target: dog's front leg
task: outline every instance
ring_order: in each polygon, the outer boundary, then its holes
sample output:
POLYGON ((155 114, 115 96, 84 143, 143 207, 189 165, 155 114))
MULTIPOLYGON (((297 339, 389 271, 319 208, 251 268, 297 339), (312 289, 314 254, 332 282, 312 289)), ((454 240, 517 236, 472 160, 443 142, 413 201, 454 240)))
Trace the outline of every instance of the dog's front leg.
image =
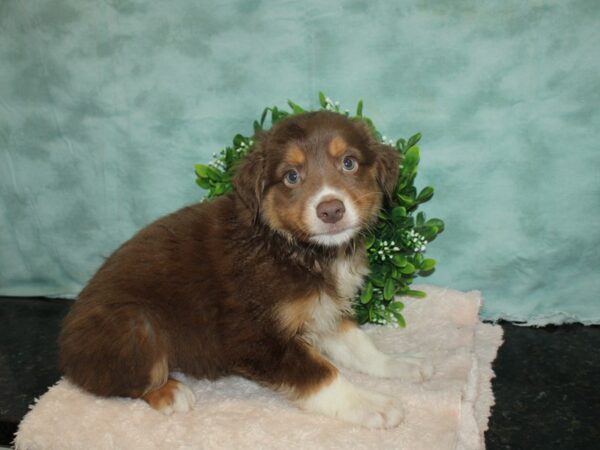
POLYGON ((239 374, 280 391, 287 393, 292 401, 301 408, 343 420, 347 422, 372 428, 394 428, 403 420, 403 413, 395 398, 362 389, 354 385, 341 375, 338 370, 311 345, 301 339, 295 338, 281 349, 281 358, 272 358, 272 352, 255 353, 251 359, 245 359, 243 363, 237 370, 239 374))
POLYGON ((357 326, 355 322, 346 319, 341 321, 336 331, 319 337, 317 344, 333 361, 343 366, 365 373, 376 376, 398 378, 410 381, 421 381, 429 379, 434 371, 431 363, 423 358, 406 355, 387 355, 379 351, 372 342, 368 335, 357 326))

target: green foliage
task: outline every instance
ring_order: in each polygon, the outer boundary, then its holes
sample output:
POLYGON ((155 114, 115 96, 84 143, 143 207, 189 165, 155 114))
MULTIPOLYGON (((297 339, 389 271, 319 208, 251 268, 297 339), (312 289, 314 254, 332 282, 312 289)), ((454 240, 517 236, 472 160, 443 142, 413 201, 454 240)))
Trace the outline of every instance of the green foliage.
MULTIPOLYGON (((370 118, 363 116, 363 102, 359 100, 354 117, 347 111, 341 111, 339 105, 320 91, 319 96, 320 109, 333 111, 352 118, 359 118, 365 122, 378 140, 394 147, 402 156, 398 181, 392 203, 380 211, 378 223, 364 235, 371 271, 355 303, 356 318, 361 323, 369 322, 405 327, 405 321, 402 315, 403 304, 394 297, 400 295, 421 298, 425 296, 425 292, 409 289, 415 278, 429 276, 436 270, 436 260, 425 257, 426 248, 444 229, 444 222, 436 218, 427 219, 423 212, 416 212, 419 206, 432 198, 434 190, 430 185, 418 191, 414 185, 420 158, 420 132, 406 140, 402 138, 392 142, 378 131, 370 118)), ((208 198, 216 197, 232 190, 231 181, 237 162, 251 151, 254 143, 252 137, 236 134, 231 145, 221 150, 209 164, 199 164, 195 165, 196 183, 208 193, 208 198)), ((288 116, 307 112, 303 108, 289 99, 288 105, 292 111, 282 110, 275 106, 265 108, 259 120, 254 121, 253 126, 255 134, 288 116)))

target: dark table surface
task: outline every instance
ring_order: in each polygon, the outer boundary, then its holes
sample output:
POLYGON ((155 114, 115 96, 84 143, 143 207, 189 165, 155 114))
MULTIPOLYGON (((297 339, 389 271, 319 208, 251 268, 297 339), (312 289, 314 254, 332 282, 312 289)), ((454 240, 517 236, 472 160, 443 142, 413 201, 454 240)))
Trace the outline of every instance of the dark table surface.
MULTIPOLYGON (((492 381, 497 404, 493 407, 486 439, 487 449, 546 449, 583 450, 600 448, 600 326, 565 325, 539 328, 523 327, 508 323, 502 323, 505 333, 505 340, 494 363, 496 378, 492 381)), ((60 322, 71 304, 70 300, 35 298, 14 298, 0 297, 0 398, 0 445, 9 445, 20 421, 35 398, 40 396, 59 379, 60 375, 56 367, 57 339, 60 322)))

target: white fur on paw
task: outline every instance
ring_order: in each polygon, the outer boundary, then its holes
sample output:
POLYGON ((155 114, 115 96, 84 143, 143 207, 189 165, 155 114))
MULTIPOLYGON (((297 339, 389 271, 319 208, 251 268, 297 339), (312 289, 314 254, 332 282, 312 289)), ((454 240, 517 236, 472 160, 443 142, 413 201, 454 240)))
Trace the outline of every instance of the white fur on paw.
POLYGON ((434 371, 434 367, 431 361, 421 357, 402 355, 390 355, 387 361, 387 371, 390 377, 398 378, 407 381, 420 382, 428 380, 433 376, 434 371))
POLYGON ((163 414, 170 415, 176 412, 187 412, 192 409, 195 402, 195 396, 193 392, 189 387, 182 383, 179 383, 173 393, 174 398, 172 403, 165 407, 160 410, 163 414))
POLYGON ((387 397, 378 393, 366 391, 361 391, 357 402, 349 412, 348 421, 370 428, 395 428, 404 420, 404 413, 403 409, 395 398, 387 397))
POLYGON ((404 417, 403 409, 398 403, 397 399, 373 392, 366 391, 355 386, 339 374, 334 381, 328 385, 321 388, 318 392, 307 398, 299 401, 299 405, 304 409, 327 415, 354 424, 370 428, 393 428, 398 426, 402 421, 404 417))

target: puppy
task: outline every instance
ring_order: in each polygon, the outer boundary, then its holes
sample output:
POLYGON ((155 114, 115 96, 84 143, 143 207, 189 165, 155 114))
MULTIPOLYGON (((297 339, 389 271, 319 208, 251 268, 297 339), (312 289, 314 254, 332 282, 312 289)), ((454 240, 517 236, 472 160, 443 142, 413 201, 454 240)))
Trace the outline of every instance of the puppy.
POLYGON ((353 321, 351 303, 369 269, 361 232, 374 223, 385 196, 392 195, 399 172, 399 155, 392 148, 378 143, 362 123, 328 111, 288 117, 260 136, 254 149, 240 164, 233 180, 234 192, 210 201, 186 207, 145 227, 110 256, 80 294, 64 321, 60 339, 60 366, 67 378, 87 391, 100 396, 120 396, 144 399, 150 406, 165 413, 190 410, 195 401, 192 390, 170 376, 170 371, 180 371, 193 377, 213 379, 229 375, 240 375, 284 393, 301 408, 373 428, 396 427, 404 417, 400 406, 386 396, 360 389, 342 376, 334 363, 377 376, 421 380, 431 375, 431 366, 421 360, 391 357, 380 353, 353 321))

